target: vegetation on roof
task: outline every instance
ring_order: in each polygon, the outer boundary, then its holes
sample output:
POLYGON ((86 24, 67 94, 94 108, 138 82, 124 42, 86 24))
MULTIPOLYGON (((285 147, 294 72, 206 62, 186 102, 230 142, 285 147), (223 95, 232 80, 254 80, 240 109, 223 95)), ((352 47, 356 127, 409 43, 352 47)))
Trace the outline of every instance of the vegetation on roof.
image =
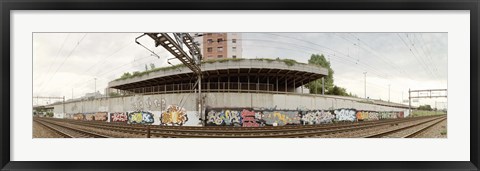
MULTIPOLYGON (((297 64, 306 65, 308 65, 304 63, 300 63, 295 60, 291 59, 282 59, 278 58, 274 59, 264 58, 256 58, 252 59, 246 58, 224 58, 220 59, 206 60, 201 62, 202 64, 209 63, 209 64, 216 63, 224 63, 230 61, 234 61, 232 62, 238 61, 249 60, 264 61, 271 62, 276 61, 285 63, 288 66, 292 66, 297 64)), ((123 74, 120 78, 114 80, 114 81, 123 80, 140 76, 147 75, 150 73, 160 71, 172 70, 184 67, 184 64, 179 64, 171 66, 158 68, 153 68, 149 70, 143 71, 134 71, 133 73, 127 72, 123 74)))

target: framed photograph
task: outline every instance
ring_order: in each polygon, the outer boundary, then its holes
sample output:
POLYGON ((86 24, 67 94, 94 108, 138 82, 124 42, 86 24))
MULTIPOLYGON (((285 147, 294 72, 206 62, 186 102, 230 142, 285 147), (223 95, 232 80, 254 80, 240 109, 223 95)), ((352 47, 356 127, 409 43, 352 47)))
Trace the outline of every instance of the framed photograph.
POLYGON ((428 0, 399 2, 381 1, 349 2, 310 1, 302 2, 285 1, 225 2, 199 1, 160 1, 156 2, 114 1, 27 1, 6 1, 1 3, 2 41, 1 79, 1 168, 7 170, 119 170, 252 170, 330 170, 334 169, 353 170, 418 170, 423 169, 478 170, 478 90, 478 14, 479 1, 428 0))

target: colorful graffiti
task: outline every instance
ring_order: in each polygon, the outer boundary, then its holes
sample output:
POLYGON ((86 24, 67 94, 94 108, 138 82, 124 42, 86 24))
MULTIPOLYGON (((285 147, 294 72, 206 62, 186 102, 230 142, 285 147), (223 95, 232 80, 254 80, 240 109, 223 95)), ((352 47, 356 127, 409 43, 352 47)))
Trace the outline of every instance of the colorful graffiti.
POLYGON ((152 113, 143 111, 136 111, 138 112, 134 112, 128 113, 128 119, 127 123, 132 124, 152 124, 154 122, 154 118, 152 113))
POLYGON ((160 118, 161 124, 168 125, 178 125, 180 126, 186 123, 188 119, 187 115, 187 111, 183 108, 175 105, 169 105, 166 111, 162 113, 160 118))
POLYGON ((92 121, 107 121, 108 119, 107 112, 99 112, 95 113, 86 113, 85 116, 85 120, 92 121))
POLYGON ((369 112, 368 119, 366 120, 379 120, 380 119, 379 116, 378 112, 369 112))
POLYGON ((106 112, 98 112, 94 114, 96 122, 97 121, 107 121, 108 119, 108 113, 106 112))
POLYGON ((356 116, 358 121, 375 120, 379 120, 379 116, 377 112, 369 111, 357 111, 356 116))
POLYGON ((84 120, 85 119, 85 115, 80 113, 78 114, 74 114, 73 117, 74 120, 84 120))
POLYGON ((264 119, 266 124, 268 125, 277 126, 282 126, 292 124, 300 124, 301 116, 298 111, 266 111, 264 112, 263 112, 265 117, 262 119, 264 119))
POLYGON ((241 125, 242 123, 242 121, 241 112, 240 112, 236 110, 222 110, 220 111, 212 110, 207 113, 207 124, 212 125, 241 125))
POLYGON ((113 113, 110 113, 110 122, 126 122, 128 121, 128 117, 126 113, 122 112, 117 112, 113 113))
POLYGON ((254 111, 246 110, 245 109, 241 112, 242 120, 242 126, 245 127, 259 127, 260 125, 261 124, 257 123, 257 119, 255 118, 261 118, 261 116, 260 114, 256 114, 254 111), (257 116, 259 117, 256 117, 257 116))
POLYGON ((88 113, 86 114, 85 115, 85 120, 90 121, 95 120, 95 117, 93 113, 88 113))
POLYGON ((331 114, 331 112, 321 110, 323 111, 309 111, 304 114, 303 115, 301 120, 302 120, 304 124, 310 124, 308 125, 317 124, 332 123, 335 118, 335 115, 331 114))
POLYGON ((339 121, 350 121, 352 122, 357 120, 356 115, 356 110, 354 109, 338 109, 333 111, 336 116, 336 120, 339 121))

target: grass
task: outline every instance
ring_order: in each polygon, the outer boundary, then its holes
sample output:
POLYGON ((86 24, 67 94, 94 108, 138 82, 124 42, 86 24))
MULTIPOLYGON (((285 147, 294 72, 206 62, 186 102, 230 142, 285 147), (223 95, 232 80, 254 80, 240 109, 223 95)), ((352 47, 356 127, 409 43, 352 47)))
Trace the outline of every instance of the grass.
MULTIPOLYGON (((221 59, 218 59, 202 61, 201 63, 203 64, 208 63, 210 64, 215 63, 224 63, 230 61, 234 61, 232 62, 247 60, 265 61, 270 63, 271 62, 276 61, 283 62, 288 66, 292 66, 297 64, 306 65, 308 65, 304 63, 300 63, 295 60, 291 59, 282 59, 276 58, 278 59, 262 58, 249 59, 243 58, 225 58, 221 59)), ((150 73, 160 71, 172 70, 186 66, 183 64, 177 64, 177 65, 159 68, 156 68, 142 72, 138 71, 133 72, 131 75, 127 76, 123 76, 120 78, 115 79, 114 81, 130 79, 130 78, 139 77, 144 75, 148 75, 150 73)))
POLYGON ((433 111, 417 110, 413 110, 412 112, 412 116, 416 117, 419 116, 424 116, 439 115, 443 115, 447 113, 443 111, 433 111))
POLYGON ((443 130, 439 133, 442 135, 446 135, 447 134, 447 130, 443 130))

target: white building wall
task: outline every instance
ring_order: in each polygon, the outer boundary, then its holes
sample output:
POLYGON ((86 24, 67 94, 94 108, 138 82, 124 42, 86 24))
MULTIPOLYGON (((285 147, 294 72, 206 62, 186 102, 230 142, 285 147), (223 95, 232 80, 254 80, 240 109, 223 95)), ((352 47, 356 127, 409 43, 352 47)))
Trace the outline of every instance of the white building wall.
MULTIPOLYGON (((207 106, 215 108, 256 108, 286 110, 330 110, 346 108, 351 109, 371 111, 406 111, 409 109, 382 106, 373 104, 363 103, 351 100, 335 98, 317 95, 281 94, 247 93, 231 93, 205 93, 207 106)), ((178 94, 166 94, 135 96, 96 99, 77 102, 70 102, 65 104, 65 113, 69 114, 82 113, 109 112, 109 113, 116 112, 151 111, 157 116, 162 112, 166 110, 169 105, 173 105, 180 106, 190 112, 196 112, 196 95, 184 93, 178 94)), ((63 108, 63 104, 57 104, 52 106, 54 107, 54 117, 64 118, 63 108)), ((404 116, 408 116, 407 112, 404 116)))
POLYGON ((227 40, 228 38, 227 47, 227 58, 242 58, 242 53, 243 49, 242 44, 242 33, 227 33, 227 40))

